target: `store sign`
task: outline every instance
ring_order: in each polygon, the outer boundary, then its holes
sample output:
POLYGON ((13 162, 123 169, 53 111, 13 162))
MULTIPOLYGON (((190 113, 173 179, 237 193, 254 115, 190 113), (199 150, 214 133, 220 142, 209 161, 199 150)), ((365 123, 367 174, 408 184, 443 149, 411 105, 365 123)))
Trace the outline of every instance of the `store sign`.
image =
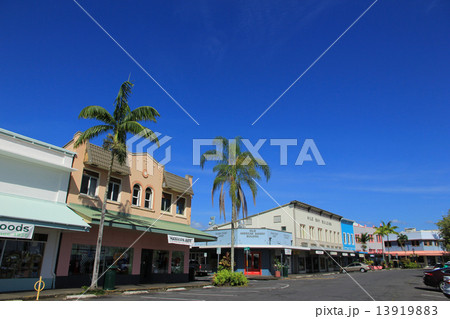
POLYGON ((355 254, 354 253, 350 253, 350 256, 355 256, 355 254))
POLYGON ((187 245, 192 246, 194 243, 194 238, 190 238, 178 236, 168 235, 168 243, 171 244, 187 245))
POLYGON ((292 253, 292 249, 285 249, 285 255, 291 255, 292 253))
POLYGON ((328 254, 335 256, 337 255, 337 252, 331 252, 328 254))
POLYGON ((34 225, 30 224, 21 223, 5 221, 0 221, 0 237, 12 238, 25 239, 32 239, 32 238, 34 231, 34 225))
POLYGON ((342 256, 348 256, 348 253, 342 253, 342 256))
POLYGON ((324 252, 322 251, 315 251, 316 254, 324 254, 324 252))

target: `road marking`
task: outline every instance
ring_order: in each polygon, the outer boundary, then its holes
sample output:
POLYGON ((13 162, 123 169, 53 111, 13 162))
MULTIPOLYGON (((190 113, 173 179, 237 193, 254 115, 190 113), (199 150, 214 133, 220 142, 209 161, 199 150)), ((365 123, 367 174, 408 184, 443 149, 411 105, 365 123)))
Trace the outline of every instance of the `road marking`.
POLYGON ((175 300, 179 300, 196 301, 207 301, 205 300, 197 299, 183 298, 167 297, 156 297, 144 296, 140 298, 149 299, 158 299, 175 300))
POLYGON ((280 289, 284 289, 289 287, 289 284, 285 284, 287 285, 280 287, 280 289))
POLYGON ((180 288, 170 288, 166 290, 167 292, 176 291, 182 291, 187 289, 182 287, 180 288))
POLYGON ((127 291, 123 292, 123 295, 128 295, 141 294, 145 294, 150 292, 147 290, 139 290, 137 291, 127 291))
POLYGON ((214 294, 208 293, 180 293, 183 295, 191 295, 208 296, 238 296, 234 294, 218 294, 212 293, 214 294))

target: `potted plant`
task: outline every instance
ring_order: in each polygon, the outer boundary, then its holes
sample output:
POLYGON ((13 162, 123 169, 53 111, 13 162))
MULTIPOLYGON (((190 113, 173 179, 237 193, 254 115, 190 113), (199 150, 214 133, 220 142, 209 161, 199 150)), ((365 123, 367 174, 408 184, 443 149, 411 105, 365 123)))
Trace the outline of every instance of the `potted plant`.
POLYGON ((281 271, 283 266, 281 262, 277 257, 274 262, 275 273, 275 277, 281 277, 281 271))

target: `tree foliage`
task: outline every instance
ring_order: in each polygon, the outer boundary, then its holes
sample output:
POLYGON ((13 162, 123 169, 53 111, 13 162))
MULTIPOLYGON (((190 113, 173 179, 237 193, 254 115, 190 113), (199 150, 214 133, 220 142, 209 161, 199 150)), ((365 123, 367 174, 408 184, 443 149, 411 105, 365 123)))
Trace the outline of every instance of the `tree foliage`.
POLYGON ((448 252, 450 252, 450 208, 447 213, 447 215, 442 216, 442 219, 437 222, 436 225, 438 226, 441 239, 443 240, 442 245, 443 249, 448 252))

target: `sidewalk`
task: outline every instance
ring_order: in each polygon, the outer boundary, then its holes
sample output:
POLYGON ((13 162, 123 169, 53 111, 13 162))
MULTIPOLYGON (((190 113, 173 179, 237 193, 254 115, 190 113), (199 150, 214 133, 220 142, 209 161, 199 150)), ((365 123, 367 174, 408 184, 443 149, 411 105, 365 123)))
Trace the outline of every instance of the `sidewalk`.
MULTIPOLYGON (((128 292, 167 290, 167 289, 186 288, 192 288, 210 286, 211 282, 207 280, 198 281, 182 283, 172 283, 150 284, 126 285, 117 285, 115 290, 105 291, 104 295, 128 292)), ((72 299, 76 300, 83 292, 81 288, 69 288, 65 289, 55 289, 43 290, 40 294, 39 300, 61 300, 72 299)), ((36 300, 36 291, 23 291, 21 292, 12 292, 0 293, 0 301, 17 300, 36 300)), ((83 297, 92 297, 92 294, 84 294, 83 297)))

